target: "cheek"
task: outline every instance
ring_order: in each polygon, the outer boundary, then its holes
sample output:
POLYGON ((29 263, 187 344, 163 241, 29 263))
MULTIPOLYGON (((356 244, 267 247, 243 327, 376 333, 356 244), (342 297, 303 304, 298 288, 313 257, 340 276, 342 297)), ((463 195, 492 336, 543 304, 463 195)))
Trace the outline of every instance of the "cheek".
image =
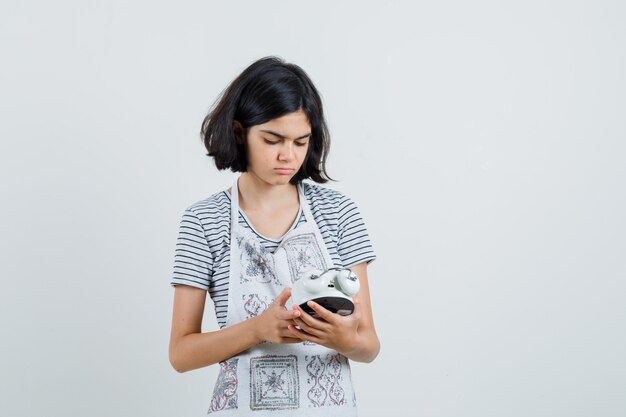
POLYGON ((303 160, 305 158, 308 152, 309 148, 309 146, 307 146, 305 147, 299 148, 299 154, 303 160))
POLYGON ((258 149, 258 151, 256 155, 256 159, 260 165, 266 167, 271 165, 273 161, 277 158, 277 154, 271 148, 269 149, 258 149))
POLYGON ((303 151, 302 156, 302 162, 306 161, 308 154, 309 156, 310 151, 310 147, 308 147, 303 151))
POLYGON ((271 158, 267 149, 257 144, 248 147, 248 161, 255 161, 258 163, 263 163, 267 161, 271 158))

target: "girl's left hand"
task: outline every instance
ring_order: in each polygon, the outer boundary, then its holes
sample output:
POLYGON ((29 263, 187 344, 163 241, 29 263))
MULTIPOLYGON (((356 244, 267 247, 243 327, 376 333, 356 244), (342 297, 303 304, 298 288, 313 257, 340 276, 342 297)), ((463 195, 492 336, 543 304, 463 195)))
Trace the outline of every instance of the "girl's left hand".
POLYGON ((318 315, 320 319, 314 317, 307 313, 295 304, 292 309, 300 311, 300 317, 292 319, 295 325, 288 325, 289 329, 295 337, 327 347, 345 355, 355 349, 357 345, 359 323, 361 316, 360 307, 360 303, 357 297, 353 297, 354 306, 354 310, 352 314, 347 316, 342 316, 331 312, 313 301, 309 301, 308 304, 318 315), (301 328, 296 328, 295 324, 301 328))

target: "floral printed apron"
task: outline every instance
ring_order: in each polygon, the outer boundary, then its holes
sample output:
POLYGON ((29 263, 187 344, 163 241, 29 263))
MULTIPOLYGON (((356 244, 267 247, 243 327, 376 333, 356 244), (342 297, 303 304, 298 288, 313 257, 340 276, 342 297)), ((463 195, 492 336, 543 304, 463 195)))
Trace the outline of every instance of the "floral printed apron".
MULTIPOLYGON (((309 342, 282 344, 263 342, 231 358, 220 363, 220 370, 208 412, 222 415, 251 416, 307 416, 344 417, 357 415, 356 400, 352 384, 350 367, 347 358, 334 350, 309 342)), ((263 247, 253 232, 239 226, 238 188, 236 179, 231 191, 231 233, 228 307, 226 325, 232 325, 260 314, 267 308, 285 287, 291 287, 309 268, 324 270, 334 266, 303 193, 302 185, 298 184, 299 200, 307 222, 286 233, 274 254, 263 247)))

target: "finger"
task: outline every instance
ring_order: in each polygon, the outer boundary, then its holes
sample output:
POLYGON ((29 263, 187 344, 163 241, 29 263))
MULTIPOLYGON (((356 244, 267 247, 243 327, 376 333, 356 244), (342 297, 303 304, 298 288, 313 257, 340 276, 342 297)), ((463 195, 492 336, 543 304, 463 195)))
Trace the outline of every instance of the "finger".
POLYGON ((297 337, 289 328, 289 326, 291 326, 295 327, 296 326, 292 323, 290 323, 290 324, 281 329, 279 333, 279 337, 284 338, 292 338, 297 337))
POLYGON ((294 336, 299 338, 302 340, 310 341, 316 343, 316 344, 320 344, 321 340, 318 338, 310 334, 298 329, 293 325, 290 325, 288 328, 294 336))
POLYGON ((284 311, 279 311, 277 317, 282 320, 292 320, 292 319, 300 317, 303 313, 299 310, 282 310, 284 311))
POLYGON ((335 314, 313 301, 308 301, 307 304, 310 307, 323 319, 330 323, 335 323, 336 319, 335 314))
POLYGON ((325 331, 329 330, 332 325, 326 321, 316 318, 312 316, 303 310, 299 310, 301 311, 300 318, 302 320, 309 326, 321 330, 325 330, 325 331))
POLYGON ((294 319, 293 321, 296 325, 300 327, 301 330, 307 333, 318 337, 322 337, 325 333, 325 332, 319 329, 310 326, 301 319, 294 319))
POLYGON ((274 301, 278 306, 284 307, 287 301, 291 296, 291 288, 287 287, 282 290, 282 291, 276 298, 274 301))
POLYGON ((307 340, 303 338, 306 336, 306 333, 301 331, 300 330, 296 328, 294 324, 290 324, 287 328, 287 330, 290 334, 291 337, 297 337, 302 340, 307 340))

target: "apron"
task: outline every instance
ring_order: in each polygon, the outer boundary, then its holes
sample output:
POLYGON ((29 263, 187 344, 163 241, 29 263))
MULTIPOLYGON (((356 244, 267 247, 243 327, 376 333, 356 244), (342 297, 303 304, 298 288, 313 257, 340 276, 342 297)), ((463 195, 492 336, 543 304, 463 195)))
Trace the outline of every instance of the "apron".
MULTIPOLYGON (((348 417, 357 415, 356 402, 348 359, 334 350, 306 341, 301 343, 285 344, 261 343, 235 356, 220 363, 220 369, 208 412, 226 416, 303 416, 348 417)), ((263 247, 258 239, 252 232, 239 225, 238 189, 236 180, 231 191, 231 227, 229 289, 226 326, 232 325, 262 313, 285 287, 290 287, 309 269, 325 270, 334 266, 303 192, 302 185, 298 184, 300 205, 307 221, 284 235, 280 244, 273 253, 263 247)))

